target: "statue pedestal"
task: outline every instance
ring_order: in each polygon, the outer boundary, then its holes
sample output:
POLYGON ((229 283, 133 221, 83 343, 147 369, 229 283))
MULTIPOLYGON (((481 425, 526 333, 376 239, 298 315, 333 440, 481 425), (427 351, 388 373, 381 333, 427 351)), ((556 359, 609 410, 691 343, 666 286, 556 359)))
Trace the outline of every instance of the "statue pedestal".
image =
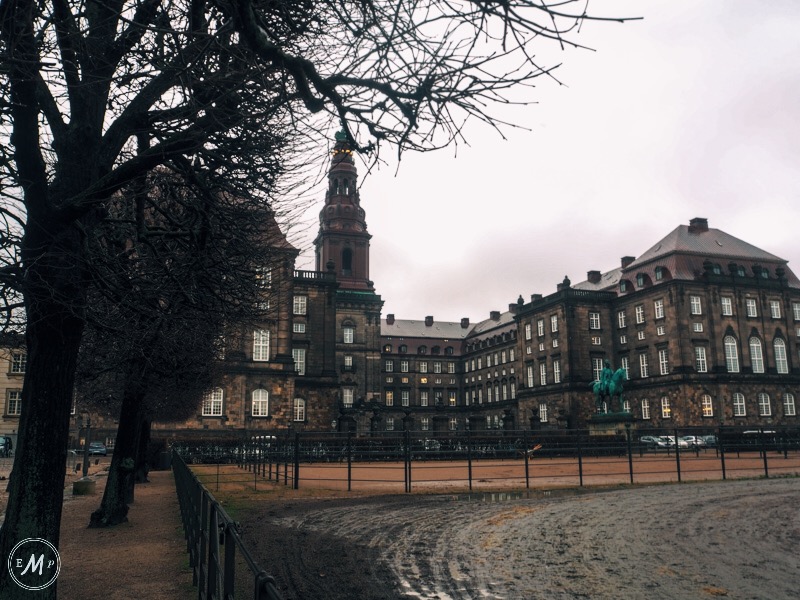
POLYGON ((619 435, 623 433, 632 426, 634 420, 633 415, 629 412, 618 412, 616 413, 598 413, 593 415, 588 419, 589 435, 593 436, 604 435, 619 435))

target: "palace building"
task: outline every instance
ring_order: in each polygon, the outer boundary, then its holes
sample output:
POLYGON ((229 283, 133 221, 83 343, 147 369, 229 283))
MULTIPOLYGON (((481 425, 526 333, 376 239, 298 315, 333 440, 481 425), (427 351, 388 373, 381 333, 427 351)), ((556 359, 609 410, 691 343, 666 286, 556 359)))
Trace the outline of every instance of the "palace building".
MULTIPOLYGON (((350 431, 366 436, 407 429, 431 432, 586 428, 596 411, 591 385, 599 378, 605 361, 626 372, 623 400, 638 428, 737 425, 759 427, 797 424, 797 397, 800 392, 800 282, 783 259, 714 228, 702 217, 675 228, 638 257, 624 256, 617 267, 607 271, 589 270, 585 280, 573 285, 566 276, 551 294, 516 298, 505 311, 490 310, 485 320, 437 321, 432 315, 419 319, 382 318, 383 301, 369 275, 370 240, 351 149, 343 136, 337 136, 328 174, 328 184, 315 245, 316 263, 313 272, 294 269, 298 251, 288 243, 276 222, 269 224, 273 259, 259 274, 264 290, 263 319, 255 327, 233 330, 226 340, 221 380, 198 404, 197 413, 182 423, 153 423, 154 437, 201 437, 213 433, 239 436, 277 430, 350 431)), ((24 350, 6 345, 1 434, 16 434, 25 361, 24 350)))

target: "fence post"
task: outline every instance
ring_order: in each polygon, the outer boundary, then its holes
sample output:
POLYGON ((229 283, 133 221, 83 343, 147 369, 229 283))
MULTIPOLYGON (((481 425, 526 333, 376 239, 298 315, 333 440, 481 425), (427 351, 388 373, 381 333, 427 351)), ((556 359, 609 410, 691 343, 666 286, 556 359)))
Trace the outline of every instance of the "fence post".
POLYGON ((678 482, 682 482, 681 474, 680 453, 680 449, 678 439, 678 431, 676 427, 673 431, 674 435, 676 463, 678 482))
POLYGON ((717 445, 719 452, 721 462, 722 476, 723 481, 726 480, 726 471, 725 456, 723 440, 722 431, 722 426, 718 427, 717 441, 717 445))
POLYGON ((352 430, 348 430, 347 445, 347 486, 348 491, 352 491, 352 430))
POLYGON ((411 493, 411 457, 410 436, 410 432, 407 428, 404 432, 405 444, 404 460, 405 486, 405 493, 411 493))
POLYGON ((582 454, 581 437, 582 435, 580 430, 576 431, 577 439, 577 453, 578 457, 579 479, 579 486, 583 488, 583 473, 582 454))
POLYGON ((632 453, 631 430, 631 426, 629 422, 626 422, 625 425, 626 435, 627 451, 629 467, 630 484, 634 484, 634 477, 633 466, 632 453))
POLYGON ((299 431, 295 433, 294 447, 293 484, 293 489, 299 489, 299 474, 300 470, 299 461, 299 447, 300 435, 299 431))
POLYGON ((467 434, 466 438, 467 444, 468 475, 469 485, 470 492, 473 488, 472 463, 472 449, 471 434, 471 430, 467 430, 467 434))
POLYGON ((525 481, 526 489, 530 489, 529 464, 529 453, 528 449, 530 446, 529 431, 525 429, 523 437, 523 453, 524 457, 525 477, 525 481))
POLYGON ((763 460, 764 466, 765 478, 769 478, 768 464, 767 451, 764 432, 763 428, 760 428, 758 433, 759 439, 759 443, 763 460))

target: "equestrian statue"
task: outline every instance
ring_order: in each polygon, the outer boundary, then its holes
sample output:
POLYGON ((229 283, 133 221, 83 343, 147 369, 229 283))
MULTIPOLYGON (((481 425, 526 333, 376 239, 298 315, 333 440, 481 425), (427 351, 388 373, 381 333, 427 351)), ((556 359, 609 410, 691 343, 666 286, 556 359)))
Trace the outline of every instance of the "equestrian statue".
POLYGON ((623 383, 626 379, 626 373, 624 369, 620 368, 613 372, 609 360, 605 360, 603 368, 600 375, 600 379, 592 382, 591 387, 594 393, 595 404, 597 413, 605 413, 612 412, 612 405, 614 398, 617 398, 618 413, 624 411, 623 395, 623 383))

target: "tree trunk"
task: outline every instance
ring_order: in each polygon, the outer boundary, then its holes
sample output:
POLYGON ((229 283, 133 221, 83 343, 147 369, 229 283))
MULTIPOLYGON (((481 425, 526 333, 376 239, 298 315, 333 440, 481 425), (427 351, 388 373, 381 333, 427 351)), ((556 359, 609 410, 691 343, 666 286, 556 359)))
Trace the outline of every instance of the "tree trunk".
POLYGON ((89 527, 107 527, 116 525, 127 521, 128 503, 132 501, 132 491, 139 441, 144 402, 144 389, 141 385, 142 378, 141 369, 136 364, 128 371, 114 449, 105 489, 100 508, 91 514, 89 527))
POLYGON ((149 481, 148 477, 150 465, 150 443, 151 439, 150 430, 150 420, 146 418, 141 421, 141 430, 139 440, 139 449, 137 455, 137 461, 135 475, 135 483, 145 483, 149 481))
MULTIPOLYGON (((83 327, 82 319, 39 296, 29 303, 26 335, 28 352, 14 467, 10 477, 8 503, 0 537, 0 555, 5 561, 17 543, 29 538, 45 539, 58 548, 65 477, 67 451, 75 369, 83 327)), ((56 582, 40 591, 22 589, 11 577, 4 564, 0 574, 0 598, 11 600, 34 598, 40 600, 56 598, 56 582)), ((22 583, 41 585, 26 579, 22 583)), ((48 581, 45 568, 43 584, 48 581)))

